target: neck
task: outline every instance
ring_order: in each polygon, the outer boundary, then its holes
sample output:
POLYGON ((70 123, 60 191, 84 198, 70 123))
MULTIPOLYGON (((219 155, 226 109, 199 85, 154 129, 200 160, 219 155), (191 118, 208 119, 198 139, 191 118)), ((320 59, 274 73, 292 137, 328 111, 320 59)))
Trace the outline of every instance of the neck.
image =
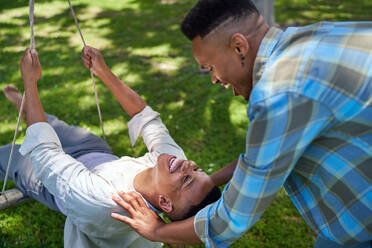
POLYGON ((145 170, 144 170, 136 175, 133 182, 135 190, 143 196, 150 204, 159 209, 159 207, 156 200, 156 186, 153 180, 151 179, 155 178, 153 176, 154 169, 153 168, 149 168, 145 170))
POLYGON ((250 52, 251 57, 250 60, 255 61, 256 56, 261 43, 269 29, 269 27, 266 23, 263 17, 263 16, 260 15, 256 20, 252 20, 256 23, 249 25, 255 27, 255 29, 250 31, 246 36, 247 39, 252 50, 251 54, 250 52))

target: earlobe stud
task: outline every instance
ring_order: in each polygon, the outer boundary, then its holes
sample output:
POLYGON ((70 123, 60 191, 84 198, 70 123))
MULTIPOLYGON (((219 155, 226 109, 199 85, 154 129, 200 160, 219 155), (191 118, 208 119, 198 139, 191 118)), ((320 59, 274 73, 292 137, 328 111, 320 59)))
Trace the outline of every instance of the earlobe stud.
POLYGON ((244 68, 245 63, 244 62, 245 57, 241 54, 240 53, 241 64, 244 68))

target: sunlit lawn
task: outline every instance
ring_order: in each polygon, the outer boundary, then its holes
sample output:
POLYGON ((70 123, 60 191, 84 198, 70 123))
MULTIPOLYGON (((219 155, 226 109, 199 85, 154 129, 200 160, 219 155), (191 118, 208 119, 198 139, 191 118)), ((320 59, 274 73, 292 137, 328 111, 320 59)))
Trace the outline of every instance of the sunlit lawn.
MULTIPOLYGON (((201 72, 192 57, 190 42, 184 38, 178 27, 184 15, 196 1, 168 0, 124 0, 120 1, 108 0, 72 0, 87 43, 102 50, 108 64, 117 75, 146 99, 147 103, 160 113, 171 134, 188 156, 210 173, 222 167, 244 151, 245 135, 248 124, 246 116, 247 103, 241 97, 233 97, 231 91, 211 84, 209 76, 201 72)), ((39 83, 40 94, 46 111, 56 115, 70 124, 83 126, 95 134, 101 135, 89 73, 80 63, 82 44, 75 27, 66 1, 55 1, 37 0, 35 11, 36 45, 43 68, 43 76, 39 83)), ((0 212, 0 247, 63 247, 63 236, 64 216, 52 211, 35 201, 31 201, 20 206, 0 212)), ((232 247, 312 247, 314 238, 311 231, 304 222, 283 190, 278 195, 259 222, 238 241, 232 247)), ((7 84, 15 84, 22 90, 19 68, 19 60, 24 50, 29 44, 28 10, 26 0, 0 1, 0 88, 7 84)), ((276 20, 283 26, 290 24, 306 24, 323 20, 342 20, 371 19, 372 7, 370 1, 326 1, 286 0, 276 1, 276 20)), ((132 149, 128 136, 126 123, 129 119, 106 87, 99 83, 98 88, 107 140, 116 155, 140 156, 147 151, 141 141, 132 149)), ((11 142, 16 122, 16 110, 0 93, 0 146, 11 142)), ((16 143, 21 143, 25 135, 22 131, 16 143)), ((15 186, 11 182, 7 188, 15 186)))

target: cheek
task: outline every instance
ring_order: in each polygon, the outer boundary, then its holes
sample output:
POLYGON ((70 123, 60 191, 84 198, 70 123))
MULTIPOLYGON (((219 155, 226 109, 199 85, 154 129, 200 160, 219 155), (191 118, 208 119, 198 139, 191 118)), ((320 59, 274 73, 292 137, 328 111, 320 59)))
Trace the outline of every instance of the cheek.
POLYGON ((170 193, 179 191, 180 186, 180 178, 175 175, 163 174, 159 174, 159 176, 156 181, 159 188, 160 189, 164 192, 162 193, 170 193))
POLYGON ((221 75, 221 79, 222 79, 230 83, 232 82, 233 83, 238 79, 241 72, 241 68, 240 67, 238 67, 242 65, 236 62, 238 61, 234 61, 234 59, 229 60, 231 61, 227 60, 223 61, 226 63, 221 63, 219 66, 219 70, 221 75))

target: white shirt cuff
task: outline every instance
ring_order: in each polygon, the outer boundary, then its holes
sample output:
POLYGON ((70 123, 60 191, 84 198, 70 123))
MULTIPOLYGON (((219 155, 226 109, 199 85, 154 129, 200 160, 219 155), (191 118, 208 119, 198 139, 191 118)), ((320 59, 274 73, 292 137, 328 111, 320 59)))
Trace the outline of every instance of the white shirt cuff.
POLYGON ((138 113, 134 116, 132 118, 128 123, 128 127, 129 135, 131 141, 131 145, 134 146, 136 142, 136 141, 140 135, 143 127, 149 122, 159 117, 160 115, 159 113, 154 111, 150 106, 146 106, 142 111, 138 113))
POLYGON ((34 124, 33 124, 27 128, 25 140, 24 141, 20 148, 19 152, 24 156, 28 154, 34 150, 35 148, 41 144, 46 143, 54 143, 58 145, 58 146, 62 146, 61 145, 60 141, 56 133, 53 128, 49 123, 45 122, 39 122, 34 124))

